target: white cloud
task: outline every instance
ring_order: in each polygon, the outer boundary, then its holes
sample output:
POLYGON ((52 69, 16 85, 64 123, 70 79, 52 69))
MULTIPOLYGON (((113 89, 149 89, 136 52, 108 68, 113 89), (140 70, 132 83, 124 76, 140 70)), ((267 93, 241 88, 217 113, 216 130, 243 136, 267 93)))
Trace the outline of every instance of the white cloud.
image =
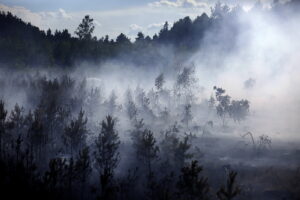
POLYGON ((143 30, 143 27, 140 26, 136 24, 132 24, 129 26, 131 30, 135 31, 139 31, 143 30))
POLYGON ((43 30, 51 29, 53 30, 57 29, 58 30, 68 29, 71 34, 76 28, 80 22, 81 21, 74 20, 74 17, 77 18, 75 14, 73 18, 73 13, 71 14, 67 13, 64 9, 61 8, 57 10, 53 11, 48 11, 34 12, 24 7, 18 6, 8 6, 1 4, 0 5, 0 9, 1 11, 10 12, 14 15, 20 18, 25 22, 29 22, 33 25, 38 27, 43 30))
POLYGON ((209 6, 207 3, 198 1, 196 0, 183 0, 182 2, 182 6, 184 7, 188 7, 203 8, 208 8, 209 6))
POLYGON ((147 4, 150 5, 148 6, 155 7, 167 6, 174 7, 180 7, 179 1, 173 2, 174 1, 165 0, 162 0, 155 2, 147 4))
POLYGON ((1 11, 10 12, 20 18, 25 22, 29 22, 35 26, 45 30, 49 28, 53 28, 53 24, 60 25, 55 27, 58 28, 68 28, 62 26, 67 23, 66 20, 70 21, 72 18, 72 16, 68 14, 65 10, 61 8, 56 11, 40 12, 34 12, 26 8, 18 6, 8 6, 1 4, 0 5, 0 9, 1 11))
POLYGON ((68 14, 67 14, 65 10, 61 8, 59 8, 58 12, 60 17, 67 19, 71 19, 72 17, 68 14))
POLYGON ((178 0, 174 1, 166 0, 159 0, 161 1, 157 1, 152 3, 147 4, 151 7, 160 7, 165 6, 178 8, 182 7, 183 8, 191 8, 189 7, 198 8, 208 8, 209 6, 206 2, 195 0, 178 0))
POLYGON ((48 20, 52 18, 58 19, 71 20, 72 18, 73 17, 64 10, 65 9, 60 8, 56 11, 41 12, 35 13, 41 16, 44 20, 48 20))
POLYGON ((40 25, 42 20, 42 16, 40 14, 32 12, 30 10, 23 7, 17 6, 10 7, 2 4, 0 4, 0 10, 6 12, 10 12, 14 15, 15 15, 25 21, 28 22, 32 23, 34 25, 38 26, 40 25))
POLYGON ((147 28, 147 29, 151 30, 152 29, 156 29, 161 28, 164 24, 164 22, 160 23, 153 23, 148 25, 147 28))

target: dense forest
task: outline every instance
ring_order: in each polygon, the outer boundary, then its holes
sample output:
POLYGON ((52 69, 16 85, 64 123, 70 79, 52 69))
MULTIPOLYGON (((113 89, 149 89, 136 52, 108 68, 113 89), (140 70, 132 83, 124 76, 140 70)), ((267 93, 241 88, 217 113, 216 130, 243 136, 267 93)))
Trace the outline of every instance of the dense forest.
MULTIPOLYGON (((122 33, 114 40, 107 35, 101 38, 98 38, 92 35, 95 27, 93 23, 93 19, 88 15, 84 18, 81 24, 75 32, 75 37, 71 36, 68 30, 50 30, 44 31, 25 22, 9 13, 0 12, 0 24, 1 28, 0 35, 0 63, 4 66, 12 66, 13 68, 36 67, 51 67, 55 66, 59 67, 68 68, 85 61, 92 63, 100 63, 117 57, 129 63, 133 63, 143 66, 150 66, 168 62, 170 56, 158 50, 165 46, 172 46, 175 55, 185 59, 190 54, 199 49, 207 32, 213 32, 222 40, 224 51, 228 51, 233 47, 240 23, 238 19, 239 13, 244 12, 239 6, 232 9, 225 5, 218 3, 212 9, 210 17, 205 12, 192 21, 188 16, 174 23, 172 27, 168 27, 168 22, 166 22, 160 31, 152 37, 145 36, 142 32, 138 33, 133 43, 128 37, 122 33), (226 23, 226 30, 220 34, 230 34, 231 37, 221 38, 225 36, 218 35, 219 30, 223 30, 226 23)), ((283 5, 278 1, 273 4, 273 12, 278 12, 285 20, 289 20, 289 14, 287 10, 293 10, 293 12, 297 12, 299 8, 298 0, 294 0, 283 5)), ((258 3, 253 12, 257 9, 262 9, 258 3)), ((210 42, 217 42, 216 40, 210 42)))
MULTIPOLYGON (((252 199, 273 200, 300 200, 300 173, 299 140, 279 140, 270 132, 285 122, 281 117, 285 114, 273 112, 277 99, 261 90, 259 74, 250 75, 234 88, 226 88, 218 83, 225 83, 215 71, 228 70, 214 67, 226 62, 232 67, 237 61, 223 59, 227 56, 248 51, 240 39, 242 35, 248 38, 251 27, 247 20, 258 13, 265 18, 272 18, 277 24, 298 19, 299 1, 294 0, 284 3, 275 0, 270 9, 264 9, 258 4, 247 13, 239 6, 232 8, 218 2, 211 10, 211 14, 204 13, 192 20, 188 17, 178 20, 170 28, 167 21, 157 35, 149 37, 140 32, 133 42, 123 32, 114 40, 107 36, 100 38, 93 36, 94 25, 92 16, 85 15, 72 37, 68 30, 43 31, 9 13, 0 13, 0 145, 0 194, 6 199, 101 199, 106 200, 129 199, 174 200, 248 200, 252 199), (272 109, 267 114, 257 108, 265 95, 268 99, 267 103, 272 109), (211 78, 217 77, 219 81, 205 84, 204 77, 207 69, 216 70, 208 73, 211 78), (195 57, 199 58, 205 65, 204 69, 198 66, 195 57), (213 59, 207 55, 215 52, 213 59), (140 83, 138 77, 145 80, 140 83), (244 92, 233 92, 239 89, 244 92)), ((292 108, 298 116, 297 104, 286 103, 276 107, 292 108)), ((298 101, 297 91, 294 87, 289 99, 298 101)), ((294 130, 292 123, 283 128, 284 133, 294 130)), ((274 64, 272 56, 264 52, 268 63, 274 64)), ((237 79, 243 75, 230 73, 230 79, 237 79)), ((246 62, 254 58, 247 55, 246 62)))

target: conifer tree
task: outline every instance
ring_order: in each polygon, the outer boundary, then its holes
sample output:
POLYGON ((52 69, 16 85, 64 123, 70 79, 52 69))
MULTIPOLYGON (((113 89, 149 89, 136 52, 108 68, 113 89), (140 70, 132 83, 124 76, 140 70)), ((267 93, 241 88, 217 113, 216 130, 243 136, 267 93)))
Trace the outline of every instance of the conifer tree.
POLYGON ((230 200, 235 199, 235 197, 239 195, 241 192, 241 188, 237 185, 236 184, 236 180, 237 172, 231 171, 229 171, 228 176, 227 183, 226 181, 226 186, 221 186, 217 193, 217 196, 219 200, 230 200))
POLYGON ((119 149, 120 142, 118 134, 115 127, 115 120, 111 116, 107 116, 105 120, 102 121, 101 126, 101 130, 96 141, 96 150, 94 153, 96 161, 96 166, 99 172, 100 177, 101 189, 101 197, 105 199, 106 198, 110 198, 114 193, 114 187, 113 183, 114 175, 114 171, 119 163, 120 157, 118 149, 119 149))

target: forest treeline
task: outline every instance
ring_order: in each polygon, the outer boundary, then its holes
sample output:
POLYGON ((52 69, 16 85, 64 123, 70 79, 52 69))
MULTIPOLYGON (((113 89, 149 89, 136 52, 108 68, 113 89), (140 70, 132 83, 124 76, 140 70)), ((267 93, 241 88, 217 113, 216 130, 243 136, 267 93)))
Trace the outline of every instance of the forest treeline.
MULTIPOLYGON (((239 23, 238 18, 239 12, 245 12, 239 7, 231 8, 218 2, 213 8, 210 16, 204 13, 192 20, 188 17, 178 20, 170 28, 167 21, 158 33, 151 37, 139 32, 134 41, 130 40, 126 35, 122 33, 115 39, 110 39, 108 35, 98 38, 92 35, 94 28, 93 19, 90 15, 85 16, 75 32, 75 37, 66 29, 62 30, 50 30, 44 31, 30 24, 23 21, 10 13, 0 12, 0 65, 14 68, 35 67, 72 67, 83 62, 88 62, 98 64, 107 60, 118 58, 128 62, 143 66, 149 66, 166 62, 171 58, 158 50, 163 46, 167 46, 171 47, 177 56, 181 55, 184 57, 198 50, 202 45, 207 34, 224 34, 220 41, 209 41, 214 42, 224 43, 224 50, 228 50, 234 46, 235 36, 237 35, 239 23), (223 33, 222 26, 226 26, 227 31, 223 33)), ((282 17, 287 18, 295 13, 299 9, 299 0, 293 0, 284 4, 277 1, 274 2, 271 10, 267 10, 262 12, 280 12, 282 17)), ((258 3, 252 10, 261 9, 258 3)))

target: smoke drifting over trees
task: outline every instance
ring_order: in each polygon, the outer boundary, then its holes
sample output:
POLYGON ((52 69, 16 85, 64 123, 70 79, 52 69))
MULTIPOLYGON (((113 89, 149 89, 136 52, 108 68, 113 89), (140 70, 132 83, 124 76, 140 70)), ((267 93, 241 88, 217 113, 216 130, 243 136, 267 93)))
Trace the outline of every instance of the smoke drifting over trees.
POLYGON ((275 1, 268 10, 257 6, 246 12, 237 6, 232 8, 220 3, 213 6, 211 16, 201 12, 193 21, 188 16, 178 20, 170 27, 167 21, 158 34, 151 37, 139 32, 134 42, 121 32, 115 41, 106 36, 100 39, 93 36, 94 27, 92 16, 86 15, 80 23, 74 37, 66 30, 44 32, 9 13, 0 13, 0 100, 0 190, 2 195, 15 199, 19 198, 42 199, 203 199, 299 199, 300 194, 299 123, 300 100, 298 84, 300 46, 296 41, 300 37, 299 24, 299 2, 294 0, 287 2, 275 1))

